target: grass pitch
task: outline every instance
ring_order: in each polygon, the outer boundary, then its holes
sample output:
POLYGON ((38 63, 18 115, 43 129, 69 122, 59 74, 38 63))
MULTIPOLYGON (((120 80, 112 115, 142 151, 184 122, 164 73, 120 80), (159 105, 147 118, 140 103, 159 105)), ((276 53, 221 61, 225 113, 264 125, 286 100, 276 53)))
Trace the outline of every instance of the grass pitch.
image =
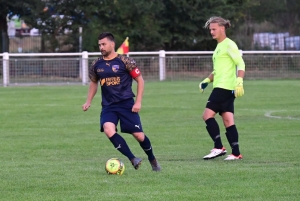
MULTIPOLYGON (((224 161, 224 156, 208 161, 201 160, 212 147, 213 143, 208 135, 201 117, 211 90, 211 84, 202 95, 198 89, 198 82, 150 82, 146 84, 142 109, 140 113, 144 130, 151 140, 155 153, 162 167, 162 172, 153 172, 145 154, 134 139, 128 134, 122 134, 136 156, 145 158, 139 170, 134 170, 129 161, 117 151, 103 133, 99 133, 100 89, 88 112, 82 112, 81 105, 85 102, 88 86, 45 86, 0 88, 0 200, 10 201, 65 200, 79 201, 83 200, 120 201, 136 200, 140 201, 153 200, 192 200, 244 200, 248 201, 259 200, 300 200, 300 163, 299 156, 300 132, 300 80, 278 81, 245 81, 244 83, 245 95, 235 101, 235 120, 240 136, 240 149, 245 159, 238 161, 224 161), (125 163, 126 169, 123 176, 106 175, 104 168, 105 162, 112 157, 118 157, 125 163)), ((230 152, 221 119, 218 115, 216 118, 220 126, 223 143, 230 152)))

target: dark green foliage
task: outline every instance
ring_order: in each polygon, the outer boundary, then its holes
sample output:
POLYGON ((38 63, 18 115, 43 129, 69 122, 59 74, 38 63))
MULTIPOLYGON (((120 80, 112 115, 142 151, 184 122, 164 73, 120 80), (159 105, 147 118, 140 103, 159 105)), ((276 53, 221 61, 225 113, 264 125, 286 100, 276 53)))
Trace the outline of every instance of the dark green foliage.
POLYGON ((74 52, 79 51, 79 27, 83 28, 83 36, 82 50, 93 51, 98 51, 97 40, 98 34, 104 31, 110 31, 115 35, 117 48, 128 36, 130 40, 130 51, 154 51, 163 49, 166 50, 213 50, 216 43, 211 38, 208 30, 204 30, 203 26, 208 18, 212 16, 221 16, 231 21, 232 27, 227 33, 229 37, 235 39, 240 47, 244 49, 249 47, 252 35, 256 31, 253 27, 253 24, 267 21, 275 26, 280 30, 290 32, 292 36, 300 33, 300 21, 299 16, 300 2, 296 0, 240 0, 236 1, 232 0, 163 0, 159 1, 153 0, 104 0, 100 1, 96 0, 50 0, 46 1, 34 0, 23 0, 22 2, 15 0, 0 0, 0 30, 3 36, 0 42, 0 52, 9 50, 7 44, 8 36, 7 38, 6 16, 18 15, 24 19, 28 25, 40 29, 43 35, 42 46, 42 52, 48 52, 59 51, 57 52, 69 51, 74 52), (47 12, 43 8, 48 8, 47 12))
POLYGON ((32 14, 30 8, 29 10, 29 5, 33 0, 22 0, 21 2, 17 0, 0 0, 0 53, 3 52, 8 52, 9 48, 8 34, 7 31, 7 18, 9 18, 13 16, 14 15, 21 17, 32 14))

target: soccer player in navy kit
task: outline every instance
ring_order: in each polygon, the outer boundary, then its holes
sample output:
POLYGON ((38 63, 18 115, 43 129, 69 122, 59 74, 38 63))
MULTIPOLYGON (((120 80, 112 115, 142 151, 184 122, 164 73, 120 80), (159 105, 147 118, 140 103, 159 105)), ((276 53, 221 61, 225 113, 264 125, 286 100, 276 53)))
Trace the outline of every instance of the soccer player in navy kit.
POLYGON ((116 128, 119 121, 120 123, 121 132, 132 134, 134 138, 138 141, 141 147, 147 155, 153 171, 160 171, 161 168, 154 155, 152 147, 149 138, 144 134, 138 112, 140 111, 144 87, 144 81, 140 71, 133 59, 119 54, 115 52, 115 43, 113 34, 107 32, 99 34, 98 38, 98 43, 100 51, 102 55, 94 61, 89 69, 90 84, 86 102, 82 106, 83 111, 87 111, 91 104, 92 100, 96 93, 98 88, 98 83, 100 84, 102 97, 102 110, 100 116, 100 122, 101 132, 105 133, 115 148, 128 158, 131 162, 135 169, 138 169, 143 159, 134 156, 123 137, 116 132, 116 128), (132 90, 132 84, 133 78, 137 83, 137 95, 134 101, 135 96, 132 90))

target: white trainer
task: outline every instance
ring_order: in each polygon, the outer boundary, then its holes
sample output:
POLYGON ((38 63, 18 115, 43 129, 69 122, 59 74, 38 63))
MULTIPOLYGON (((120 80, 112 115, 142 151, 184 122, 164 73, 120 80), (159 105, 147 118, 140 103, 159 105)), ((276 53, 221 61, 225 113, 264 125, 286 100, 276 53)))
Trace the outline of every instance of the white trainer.
POLYGON ((218 149, 216 148, 212 149, 210 153, 207 155, 203 157, 203 159, 208 160, 208 159, 212 159, 217 157, 225 155, 227 152, 224 146, 222 149, 218 149))
POLYGON ((226 161, 233 160, 238 160, 242 159, 242 155, 241 154, 238 156, 236 156, 232 154, 228 155, 224 160, 228 160, 226 161))

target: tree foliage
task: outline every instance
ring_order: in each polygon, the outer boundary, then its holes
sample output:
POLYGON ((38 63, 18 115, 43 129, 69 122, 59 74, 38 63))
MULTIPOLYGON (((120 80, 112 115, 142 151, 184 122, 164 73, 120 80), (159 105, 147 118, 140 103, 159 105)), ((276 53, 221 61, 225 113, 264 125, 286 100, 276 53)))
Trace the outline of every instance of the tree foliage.
POLYGON ((7 27, 8 29, 7 23, 7 19, 13 17, 11 16, 17 15, 18 17, 22 17, 28 15, 30 15, 30 11, 29 6, 32 2, 31 0, 24 0, 21 2, 17 0, 0 0, 0 32, 2 37, 0 39, 0 52, 8 52, 9 48, 8 38, 7 27))
POLYGON ((299 34, 300 30, 300 22, 299 18, 300 4, 299 0, 159 0, 66 0, 12 0, 8 1, 4 0, 0 0, 0 30, 3 34, 0 49, 7 51, 7 28, 6 19, 14 15, 21 17, 25 20, 27 24, 40 30, 42 34, 42 52, 48 51, 50 52, 79 51, 79 27, 83 27, 83 50, 92 51, 98 51, 97 41, 97 37, 99 33, 106 31, 112 32, 115 36, 117 46, 121 44, 127 36, 130 40, 130 51, 147 51, 164 49, 169 50, 211 50, 215 48, 216 42, 211 39, 209 31, 204 29, 203 27, 207 19, 212 16, 221 16, 231 21, 233 26, 228 32, 231 38, 236 38, 240 41, 242 46, 246 46, 247 42, 255 30, 252 24, 259 23, 268 22, 281 29, 285 29, 293 34, 299 34), (239 40, 237 34, 244 38, 244 40, 239 40))

